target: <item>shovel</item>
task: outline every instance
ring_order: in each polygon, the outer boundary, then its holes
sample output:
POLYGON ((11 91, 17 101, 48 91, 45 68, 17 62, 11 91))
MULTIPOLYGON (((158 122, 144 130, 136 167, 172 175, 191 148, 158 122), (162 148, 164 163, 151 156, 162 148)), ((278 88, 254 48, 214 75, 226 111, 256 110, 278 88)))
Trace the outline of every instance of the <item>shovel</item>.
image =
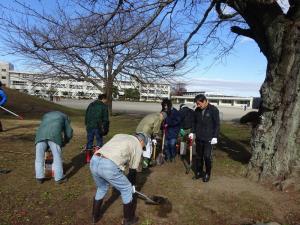
POLYGON ((163 133, 162 143, 161 150, 161 154, 160 152, 156 160, 157 164, 158 165, 162 165, 164 162, 165 161, 164 156, 164 148, 165 138, 166 128, 164 128, 163 133))
POLYGON ((140 192, 136 191, 134 192, 136 193, 144 199, 146 204, 157 205, 162 204, 166 202, 166 198, 165 198, 161 196, 152 196, 150 197, 140 192))
POLYGON ((13 115, 22 120, 23 120, 23 117, 20 116, 13 112, 9 110, 4 107, 0 106, 0 108, 13 115))
POLYGON ((193 141, 192 137, 189 141, 189 145, 190 155, 189 162, 190 160, 189 167, 188 165, 186 169, 186 173, 187 175, 190 171, 192 166, 192 161, 193 147, 193 141))
POLYGON ((155 166, 156 164, 156 145, 158 144, 154 144, 153 155, 151 163, 151 166, 155 166))

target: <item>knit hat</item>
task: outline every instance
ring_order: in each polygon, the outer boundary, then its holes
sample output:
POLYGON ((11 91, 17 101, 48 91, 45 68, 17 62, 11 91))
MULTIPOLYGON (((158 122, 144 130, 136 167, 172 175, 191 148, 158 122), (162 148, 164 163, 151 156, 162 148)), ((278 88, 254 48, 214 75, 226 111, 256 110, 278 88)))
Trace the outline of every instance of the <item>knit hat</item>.
POLYGON ((140 132, 136 133, 135 134, 135 135, 139 141, 143 141, 145 145, 146 146, 148 142, 148 138, 144 133, 140 132))

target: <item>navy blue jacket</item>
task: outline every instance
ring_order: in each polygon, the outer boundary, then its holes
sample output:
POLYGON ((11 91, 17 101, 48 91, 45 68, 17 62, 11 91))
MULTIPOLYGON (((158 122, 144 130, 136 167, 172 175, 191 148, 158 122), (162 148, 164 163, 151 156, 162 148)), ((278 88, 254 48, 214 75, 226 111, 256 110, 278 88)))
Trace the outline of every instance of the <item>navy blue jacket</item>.
POLYGON ((181 117, 177 109, 173 108, 172 108, 170 113, 167 116, 164 122, 164 124, 167 124, 167 128, 166 137, 164 138, 168 139, 172 139, 177 138, 178 134, 179 134, 181 121, 181 117))
POLYGON ((199 109, 201 108, 196 108, 195 113, 195 120, 194 125, 192 129, 192 132, 196 134, 196 139, 202 141, 209 141, 213 138, 218 138, 220 127, 219 110, 214 106, 210 104, 209 103, 205 110, 204 115, 202 115, 203 110, 199 109))

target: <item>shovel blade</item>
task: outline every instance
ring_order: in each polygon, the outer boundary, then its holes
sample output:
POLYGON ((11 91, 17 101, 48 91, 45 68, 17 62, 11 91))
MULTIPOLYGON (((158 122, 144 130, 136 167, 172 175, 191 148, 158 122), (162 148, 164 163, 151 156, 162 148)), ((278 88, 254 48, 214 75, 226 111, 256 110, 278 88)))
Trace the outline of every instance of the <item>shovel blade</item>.
POLYGON ((166 198, 161 196, 150 196, 149 199, 150 197, 151 201, 147 199, 145 202, 147 204, 156 204, 154 205, 164 204, 166 202, 166 198))

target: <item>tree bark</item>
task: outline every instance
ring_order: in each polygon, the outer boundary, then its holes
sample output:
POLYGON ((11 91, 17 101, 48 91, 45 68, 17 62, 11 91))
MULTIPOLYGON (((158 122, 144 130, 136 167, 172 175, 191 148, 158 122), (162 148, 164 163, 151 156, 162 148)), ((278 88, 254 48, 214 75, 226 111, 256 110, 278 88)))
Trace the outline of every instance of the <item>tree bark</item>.
POLYGON ((262 103, 258 113, 261 115, 260 123, 254 128, 251 142, 252 152, 247 175, 260 181, 267 181, 269 178, 273 180, 283 181, 288 178, 295 176, 299 176, 300 168, 300 21, 295 22, 281 18, 273 23, 266 31, 269 40, 268 47, 271 48, 272 55, 267 55, 268 61, 266 78, 260 90, 262 99, 262 103))
POLYGON ((111 116, 112 114, 112 100, 113 84, 113 80, 112 76, 108 76, 106 81, 105 88, 106 93, 107 97, 107 102, 109 113, 111 116))

